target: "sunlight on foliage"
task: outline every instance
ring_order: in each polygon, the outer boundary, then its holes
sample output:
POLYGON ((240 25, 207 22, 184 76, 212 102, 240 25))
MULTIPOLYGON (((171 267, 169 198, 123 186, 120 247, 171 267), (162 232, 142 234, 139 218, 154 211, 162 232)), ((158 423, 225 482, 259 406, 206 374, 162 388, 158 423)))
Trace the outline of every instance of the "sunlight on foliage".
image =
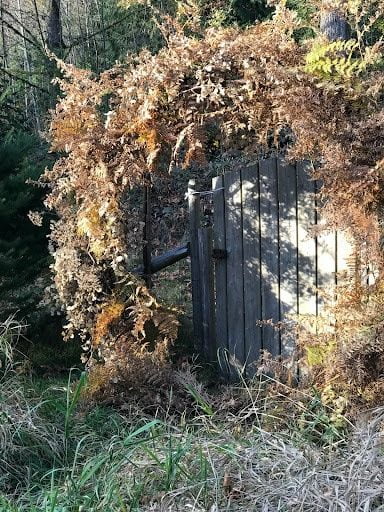
POLYGON ((310 367, 324 364, 327 360, 327 358, 331 352, 335 350, 336 344, 334 340, 331 342, 325 343, 321 343, 310 345, 305 345, 306 359, 307 363, 310 367))
POLYGON ((354 75, 364 70, 364 63, 360 60, 352 59, 353 52, 358 48, 358 43, 353 40, 347 41, 336 41, 329 43, 315 45, 306 57, 306 72, 329 78, 334 77, 338 77, 342 79, 346 78, 350 78, 354 75))
POLYGON ((123 303, 115 302, 111 302, 101 306, 101 312, 97 315, 96 320, 95 330, 93 336, 93 344, 96 346, 100 344, 103 337, 107 335, 111 323, 119 319, 125 308, 125 306, 123 303))
POLYGON ((381 60, 382 56, 378 46, 375 48, 366 48, 363 54, 360 54, 360 44, 355 40, 351 39, 346 41, 341 40, 330 42, 318 42, 314 44, 311 50, 306 57, 305 71, 322 78, 332 79, 341 81, 355 78, 360 74, 365 71, 369 65, 375 65, 381 60))
MULTIPOLYGON (((281 153, 288 159, 315 161, 313 176, 324 183, 319 195, 328 229, 346 230, 360 252, 365 250, 365 258, 378 268, 383 265, 381 248, 384 145, 383 73, 376 64, 382 57, 382 45, 363 38, 329 43, 301 42, 294 34, 304 26, 296 14, 280 3, 272 19, 247 28, 211 28, 191 34, 190 28, 166 18, 162 27, 167 46, 154 55, 145 51, 97 77, 61 62, 62 77, 59 81, 63 96, 53 116, 50 133, 54 149, 65 150, 67 154, 41 179, 51 187, 45 205, 58 215, 51 232, 57 298, 64 306, 68 319, 66 330, 70 337, 79 332, 87 348, 91 347, 96 325, 105 304, 118 296, 122 316, 110 324, 111 331, 98 346, 99 355, 112 363, 129 357, 128 345, 137 343, 148 350, 157 344, 164 347, 176 337, 175 312, 162 307, 128 272, 130 263, 141 251, 142 218, 140 187, 149 182, 171 190, 183 170, 192 166, 204 176, 213 158, 236 154, 244 157, 281 153), (109 101, 104 114, 100 108, 107 96, 109 101)), ((362 294, 352 295, 356 282, 351 280, 350 287, 337 297, 349 301, 350 313, 344 318, 359 318, 360 326, 355 332, 335 314, 338 324, 337 349, 320 354, 309 348, 309 357, 316 369, 319 386, 327 385, 335 372, 340 380, 346 382, 353 366, 345 348, 347 337, 353 335, 357 347, 368 317, 360 318, 362 294)), ((359 373, 351 382, 367 382, 371 347, 366 346, 359 373)), ((309 331, 309 347, 323 343, 309 331)), ((183 199, 172 198, 179 210, 184 207, 183 199)), ((377 316, 367 330, 373 333, 377 316)), ((358 24, 365 18, 359 9, 358 24)), ((329 333, 323 347, 328 347, 329 333)))

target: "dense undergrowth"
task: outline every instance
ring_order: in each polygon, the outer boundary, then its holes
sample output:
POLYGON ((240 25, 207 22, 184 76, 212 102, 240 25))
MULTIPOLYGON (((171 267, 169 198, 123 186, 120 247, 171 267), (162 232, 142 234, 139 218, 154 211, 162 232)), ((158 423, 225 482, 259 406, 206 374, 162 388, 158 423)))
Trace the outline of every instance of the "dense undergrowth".
POLYGON ((293 397, 283 386, 273 383, 265 384, 260 377, 252 383, 218 389, 214 394, 209 394, 197 382, 189 368, 180 372, 180 378, 191 398, 189 409, 180 414, 173 414, 164 407, 151 415, 144 414, 139 403, 130 402, 116 410, 105 406, 85 407, 82 397, 87 385, 85 374, 73 369, 66 380, 42 380, 26 375, 14 355, 13 344, 20 331, 19 326, 11 321, 1 326, 0 426, 0 512, 140 511, 180 510, 211 511, 227 510, 310 511, 333 510, 353 511, 382 509, 384 462, 381 431, 384 415, 380 409, 361 420, 361 428, 352 425, 345 417, 341 424, 334 421, 334 411, 324 406, 314 392, 299 392, 293 397))

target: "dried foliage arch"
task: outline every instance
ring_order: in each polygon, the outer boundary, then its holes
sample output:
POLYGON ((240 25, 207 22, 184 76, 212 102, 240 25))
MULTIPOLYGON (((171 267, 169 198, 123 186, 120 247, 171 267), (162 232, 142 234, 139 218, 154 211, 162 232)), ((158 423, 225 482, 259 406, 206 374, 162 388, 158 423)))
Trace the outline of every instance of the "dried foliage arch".
MULTIPOLYGON (((235 28, 208 30, 199 37, 186 36, 180 29, 168 27, 167 46, 156 55, 143 52, 99 76, 59 63, 64 77, 59 81, 63 94, 53 116, 50 133, 53 149, 65 154, 43 178, 51 187, 45 205, 58 214, 58 220, 53 223, 51 236, 56 290, 68 318, 67 333, 79 332, 99 350, 118 346, 123 335, 130 339, 145 338, 145 322, 153 321, 161 340, 171 340, 175 335, 175 323, 163 308, 126 273, 130 247, 135 244, 139 223, 137 212, 126 207, 126 195, 150 175, 171 179, 192 163, 198 163, 202 170, 213 154, 238 151, 245 155, 274 150, 284 152, 291 159, 310 159, 316 163, 316 174, 324 183, 325 208, 329 222, 348 229, 357 242, 370 248, 371 256, 380 261, 379 243, 384 163, 384 141, 383 78, 381 44, 365 45, 362 38, 351 41, 330 43, 318 37, 302 43, 296 39, 302 26, 295 13, 280 5, 272 19, 243 30, 235 28)), ((347 11, 352 23, 357 22, 358 12, 347 11)))

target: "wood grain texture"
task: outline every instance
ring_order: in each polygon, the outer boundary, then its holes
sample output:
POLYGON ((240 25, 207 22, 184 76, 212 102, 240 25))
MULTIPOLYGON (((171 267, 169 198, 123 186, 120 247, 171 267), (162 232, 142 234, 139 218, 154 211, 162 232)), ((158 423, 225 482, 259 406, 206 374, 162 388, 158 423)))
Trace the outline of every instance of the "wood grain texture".
POLYGON ((226 209, 225 213, 226 227, 227 271, 227 307, 228 329, 228 348, 230 357, 234 360, 235 364, 231 366, 231 374, 232 378, 236 378, 240 369, 238 364, 243 365, 245 360, 244 329, 243 256, 242 227, 242 202, 241 177, 239 171, 233 171, 224 175, 225 197, 226 209))
MULTIPOLYGON (((324 231, 324 226, 326 222, 322 215, 321 204, 320 198, 317 201, 317 222, 318 226, 317 247, 317 287, 318 285, 317 302, 318 329, 327 332, 331 331, 334 320, 329 310, 329 306, 333 305, 335 298, 336 272, 336 247, 337 243, 335 231, 324 231)), ((319 192, 321 184, 317 183, 317 192, 319 192)))
POLYGON ((297 163, 297 197, 298 219, 298 249, 299 281, 299 302, 298 309, 300 315, 306 315, 315 317, 317 313, 317 299, 316 295, 317 283, 316 238, 312 230, 316 223, 315 186, 315 182, 310 179, 308 164, 302 163, 297 163))
MULTIPOLYGON (((228 374, 227 356, 228 346, 227 311, 227 258, 215 259, 214 265, 215 269, 215 280, 216 318, 215 326, 216 338, 216 345, 218 352, 219 363, 224 374, 228 374)), ((213 248, 219 250, 226 251, 225 205, 224 188, 224 180, 223 176, 218 176, 213 179, 212 184, 212 188, 215 192, 213 195, 213 224, 214 228, 213 239, 213 248)))
MULTIPOLYGON (((280 311, 281 319, 285 321, 289 325, 293 325, 296 320, 298 312, 298 248, 297 215, 297 183, 296 168, 279 159, 277 163, 278 169, 278 188, 279 220, 280 282, 280 311)), ((281 337, 281 351, 283 356, 292 356, 296 343, 294 331, 287 329, 282 330, 281 337)))
POLYGON ((202 341, 202 350, 205 357, 208 361, 214 361, 216 354, 215 329, 214 287, 212 251, 212 227, 198 229, 198 240, 201 286, 200 295, 201 299, 202 341))
POLYGON ((260 221, 261 243, 261 272, 262 280, 261 284, 262 308, 262 320, 272 324, 263 326, 263 348, 275 356, 280 353, 280 335, 273 325, 280 321, 279 243, 279 227, 278 194, 277 164, 275 159, 269 159, 259 161, 260 189, 260 221))
POLYGON ((259 180, 258 165, 257 163, 242 169, 242 192, 243 214, 242 218, 243 222, 243 257, 244 261, 243 265, 244 281, 244 328, 245 354, 247 365, 246 371, 247 377, 252 377, 255 373, 256 367, 254 363, 259 359, 262 346, 262 327, 258 322, 262 319, 261 298, 261 293, 260 224, 259 180))
POLYGON ((195 345, 196 350, 201 351, 202 349, 202 324, 201 301, 200 293, 201 289, 201 281, 199 260, 198 239, 198 231, 201 223, 200 198, 196 191, 195 180, 190 180, 188 184, 188 198, 189 220, 190 247, 191 265, 192 287, 193 317, 195 345))

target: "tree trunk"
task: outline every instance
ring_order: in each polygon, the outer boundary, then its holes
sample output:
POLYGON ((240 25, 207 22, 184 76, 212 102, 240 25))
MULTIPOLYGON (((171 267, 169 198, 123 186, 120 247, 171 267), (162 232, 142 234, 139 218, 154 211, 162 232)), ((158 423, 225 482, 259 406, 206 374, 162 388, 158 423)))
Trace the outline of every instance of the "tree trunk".
MULTIPOLYGON (((35 123, 35 127, 40 134, 41 127, 39 111, 35 94, 35 90, 31 87, 27 87, 27 82, 25 79, 24 83, 25 87, 25 119, 28 120, 30 116, 29 113, 29 108, 30 102, 33 108, 35 123)), ((18 0, 18 5, 20 28, 20 32, 22 36, 23 40, 24 62, 24 70, 29 78, 32 74, 30 55, 27 46, 27 41, 25 37, 25 29, 22 15, 21 0, 18 0)))
POLYGON ((3 0, 0 0, 0 11, 1 29, 1 33, 2 47, 3 53, 2 57, 4 69, 8 67, 8 50, 4 21, 4 5, 3 0))
POLYGON ((43 31, 41 23, 40 16, 37 3, 37 0, 33 0, 33 5, 35 13, 37 23, 39 31, 40 38, 41 38, 42 45, 44 48, 44 43, 45 43, 43 31))
POLYGON ((334 10, 324 10, 321 15, 320 25, 320 29, 323 34, 327 37, 329 41, 344 40, 348 40, 348 35, 349 29, 348 24, 343 14, 338 11, 334 10))
POLYGON ((51 4, 48 25, 48 32, 47 43, 48 47, 52 50, 56 50, 61 49, 64 47, 62 36, 61 10, 61 0, 51 0, 51 4))

